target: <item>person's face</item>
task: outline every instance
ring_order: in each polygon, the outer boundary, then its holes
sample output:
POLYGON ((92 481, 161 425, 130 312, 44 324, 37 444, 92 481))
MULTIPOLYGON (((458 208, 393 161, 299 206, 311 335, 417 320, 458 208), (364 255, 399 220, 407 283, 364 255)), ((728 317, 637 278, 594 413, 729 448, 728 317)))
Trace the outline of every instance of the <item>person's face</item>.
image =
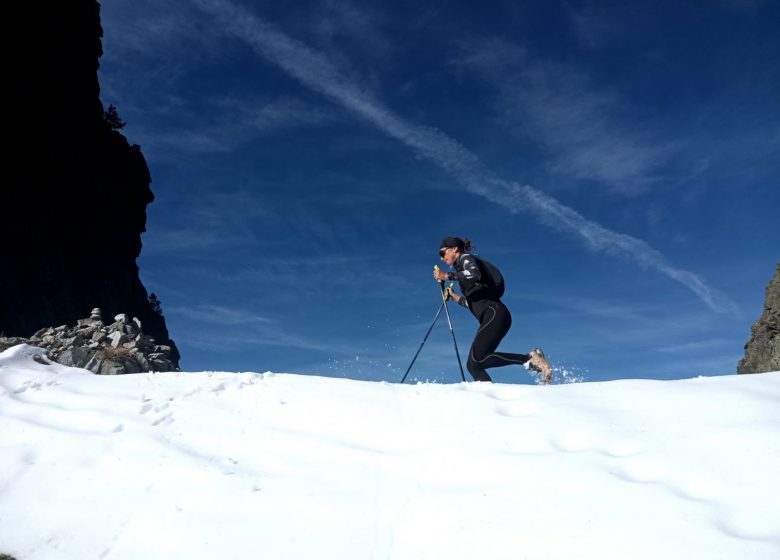
POLYGON ((444 261, 447 265, 452 266, 459 254, 458 248, 454 247, 442 247, 439 252, 442 261, 444 261))

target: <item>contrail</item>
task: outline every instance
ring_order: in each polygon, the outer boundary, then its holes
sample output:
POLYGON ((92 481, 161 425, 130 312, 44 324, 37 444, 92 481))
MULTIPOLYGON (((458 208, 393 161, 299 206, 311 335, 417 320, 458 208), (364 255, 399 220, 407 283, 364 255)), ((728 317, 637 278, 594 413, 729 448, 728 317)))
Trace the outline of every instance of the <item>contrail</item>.
POLYGON ((736 311, 736 305, 709 286, 694 273, 674 267, 663 254, 642 240, 610 230, 586 218, 575 210, 562 204, 554 198, 532 187, 503 180, 485 166, 477 156, 457 141, 439 130, 406 120, 386 107, 370 93, 344 75, 327 57, 279 31, 244 8, 226 0, 193 0, 229 33, 246 42, 263 58, 279 67, 306 87, 322 94, 375 126, 389 136, 396 139, 451 174, 469 191, 504 207, 512 213, 528 213, 554 229, 573 234, 583 240, 590 250, 612 254, 634 261, 643 267, 653 269, 684 285, 716 312, 736 311))

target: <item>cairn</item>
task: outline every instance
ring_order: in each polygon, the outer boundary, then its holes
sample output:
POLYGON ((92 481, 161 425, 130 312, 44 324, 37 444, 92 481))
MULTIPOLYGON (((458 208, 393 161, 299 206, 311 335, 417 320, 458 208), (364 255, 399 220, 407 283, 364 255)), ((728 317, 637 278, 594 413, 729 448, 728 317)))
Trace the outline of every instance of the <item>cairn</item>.
POLYGON ((32 335, 29 339, 17 337, 0 338, 0 351, 22 343, 45 349, 50 359, 63 365, 87 369, 97 374, 110 375, 156 371, 180 371, 173 364, 171 357, 171 347, 166 345, 157 345, 153 337, 143 334, 141 321, 137 318, 122 314, 115 315, 113 323, 105 325, 100 308, 96 308, 91 311, 89 318, 78 320, 76 326, 70 328, 66 325, 44 328, 32 335))

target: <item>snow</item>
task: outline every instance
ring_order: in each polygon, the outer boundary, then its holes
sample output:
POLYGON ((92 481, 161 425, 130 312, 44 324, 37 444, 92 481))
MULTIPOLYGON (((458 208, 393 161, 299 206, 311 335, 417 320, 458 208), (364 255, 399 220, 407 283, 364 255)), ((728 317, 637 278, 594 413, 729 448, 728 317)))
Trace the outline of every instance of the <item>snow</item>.
POLYGON ((22 345, 0 353, 0 551, 22 559, 245 559, 627 559, 780 559, 780 373, 667 381, 634 380, 542 386, 473 383, 404 385, 275 373, 155 373, 100 377, 83 370, 41 362, 42 350, 22 345))

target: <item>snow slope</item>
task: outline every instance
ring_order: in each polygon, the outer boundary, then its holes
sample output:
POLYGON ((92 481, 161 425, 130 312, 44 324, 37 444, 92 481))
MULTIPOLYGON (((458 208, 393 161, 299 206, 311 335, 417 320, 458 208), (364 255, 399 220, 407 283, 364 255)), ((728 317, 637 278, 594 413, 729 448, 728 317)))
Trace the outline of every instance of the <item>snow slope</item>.
POLYGON ((287 559, 646 559, 780 559, 780 373, 670 381, 625 381, 548 386, 462 383, 403 385, 274 373, 161 373, 108 377, 33 360, 40 350, 21 345, 0 354, 0 550, 22 559, 287 559))

